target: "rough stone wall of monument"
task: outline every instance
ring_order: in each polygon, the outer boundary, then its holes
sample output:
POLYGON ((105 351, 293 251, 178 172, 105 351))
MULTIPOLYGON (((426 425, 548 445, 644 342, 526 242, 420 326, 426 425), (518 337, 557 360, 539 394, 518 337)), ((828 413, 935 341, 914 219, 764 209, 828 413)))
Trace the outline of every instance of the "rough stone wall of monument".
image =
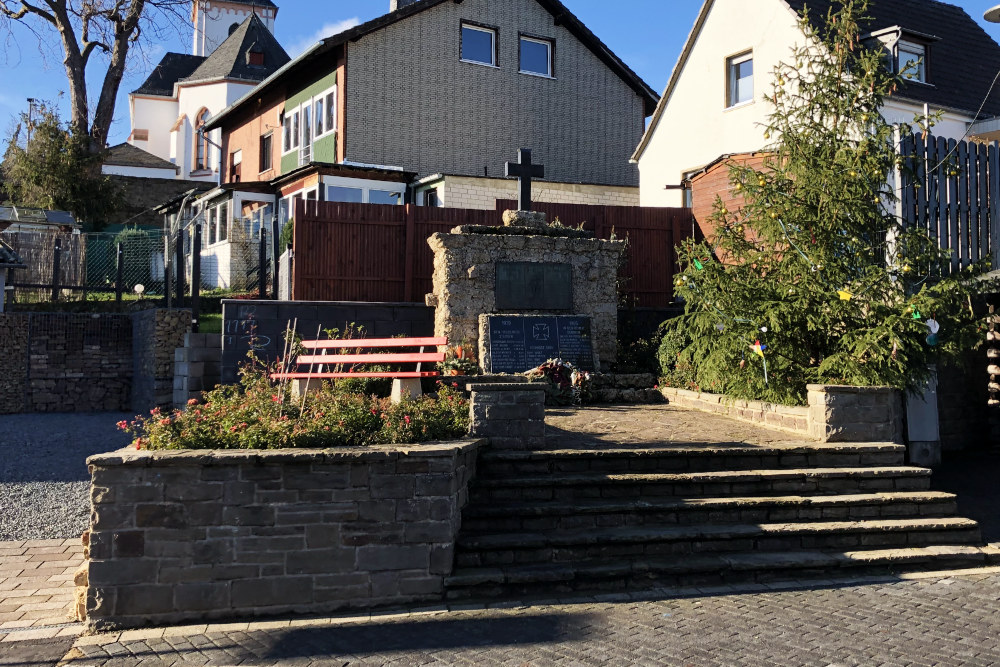
MULTIPOLYGON (((532 183, 532 201, 547 203, 562 203, 607 206, 639 206, 639 190, 633 187, 541 182, 532 183)), ((518 196, 517 181, 461 176, 446 176, 440 194, 443 204, 450 208, 460 208, 480 210, 495 210, 497 200, 516 200, 518 196)))
MULTIPOLYGON (((617 273, 625 242, 616 241, 508 234, 448 234, 436 233, 427 240, 434 253, 433 294, 435 302, 435 336, 447 336, 452 343, 479 340, 479 315, 497 312, 495 295, 496 263, 501 262, 531 262, 566 263, 572 266, 573 314, 590 316, 593 345, 601 368, 606 367, 615 361, 617 354, 617 273)), ((544 314, 539 311, 521 311, 520 314, 544 314)))
POLYGON ((321 611, 442 599, 445 579, 452 571, 455 544, 481 440, 359 449, 185 452, 123 450, 87 459, 92 471, 92 525, 85 537, 85 565, 77 575, 78 595, 91 626, 134 626, 211 618, 321 611))
POLYGON ((0 313, 0 414, 15 414, 23 411, 26 395, 28 344, 28 332, 29 316, 25 314, 0 313))
POLYGON ((155 309, 132 314, 133 338, 133 361, 134 373, 131 409, 138 412, 145 412, 155 407, 168 408, 172 406, 174 377, 175 349, 183 346, 185 334, 190 331, 192 312, 186 309, 155 309))
POLYGON ((546 178, 555 181, 638 186, 638 168, 628 162, 645 129, 644 100, 534 0, 444 2, 348 44, 345 121, 345 159, 357 162, 399 166, 426 175, 437 173, 499 177, 504 174, 504 162, 515 160, 518 147, 532 148, 534 161, 545 165, 546 178), (497 68, 460 61, 461 24, 466 20, 496 29, 497 68), (519 73, 519 33, 554 40, 554 78, 519 73), (406 76, 386 76, 387 72, 405 72, 406 76))

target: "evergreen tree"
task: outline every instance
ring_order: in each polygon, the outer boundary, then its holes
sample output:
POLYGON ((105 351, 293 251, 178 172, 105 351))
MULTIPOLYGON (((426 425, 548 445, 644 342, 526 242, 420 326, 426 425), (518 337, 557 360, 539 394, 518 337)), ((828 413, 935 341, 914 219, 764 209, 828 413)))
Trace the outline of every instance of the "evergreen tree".
POLYGON ((11 135, 2 165, 5 195, 13 204, 18 205, 69 211, 90 229, 98 230, 123 207, 124 201, 122 189, 101 171, 103 155, 90 152, 90 137, 76 133, 64 126, 52 107, 42 105, 40 118, 32 121, 23 113, 21 123, 11 135), (24 128, 30 128, 30 135, 24 128))
POLYGON ((818 23, 802 17, 805 45, 792 51, 790 61, 776 66, 766 138, 775 138, 761 169, 735 165, 729 170, 732 186, 746 201, 738 210, 727 210, 718 198, 712 218, 717 232, 705 242, 688 242, 678 249, 686 270, 676 279, 677 291, 685 300, 685 315, 671 322, 660 355, 667 380, 681 378, 703 390, 786 403, 803 403, 808 383, 915 388, 927 377, 927 364, 976 345, 977 324, 970 305, 972 271, 945 279, 937 268, 950 258, 921 231, 905 228, 891 213, 894 196, 888 181, 898 161, 894 128, 879 114, 884 100, 902 81, 886 69, 881 53, 862 44, 858 34, 868 0, 845 0, 818 23))

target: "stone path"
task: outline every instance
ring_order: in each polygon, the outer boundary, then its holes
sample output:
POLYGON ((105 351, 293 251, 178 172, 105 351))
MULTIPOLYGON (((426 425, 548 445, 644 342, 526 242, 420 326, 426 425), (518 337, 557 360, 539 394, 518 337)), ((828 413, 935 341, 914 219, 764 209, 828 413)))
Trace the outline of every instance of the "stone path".
POLYGON ((612 665, 751 665, 774 664, 817 665, 983 665, 1000 663, 1000 567, 963 573, 941 573, 898 580, 816 581, 779 585, 754 585, 738 588, 660 590, 620 597, 574 599, 527 607, 412 611, 396 614, 207 625, 131 631, 80 638, 60 665, 88 666, 248 665, 509 665, 522 667, 563 664, 612 665))
POLYGON ((30 641, 61 636, 75 636, 81 632, 82 626, 70 617, 74 595, 73 575, 82 562, 83 556, 80 538, 9 542, 0 542, 0 645, 18 641, 30 641))
POLYGON ((643 406, 598 406, 579 408, 550 408, 546 410, 546 448, 579 447, 591 443, 605 447, 618 445, 632 447, 673 445, 710 448, 734 444, 779 446, 783 443, 803 442, 804 438, 793 433, 769 429, 714 414, 665 405, 647 405, 643 406))

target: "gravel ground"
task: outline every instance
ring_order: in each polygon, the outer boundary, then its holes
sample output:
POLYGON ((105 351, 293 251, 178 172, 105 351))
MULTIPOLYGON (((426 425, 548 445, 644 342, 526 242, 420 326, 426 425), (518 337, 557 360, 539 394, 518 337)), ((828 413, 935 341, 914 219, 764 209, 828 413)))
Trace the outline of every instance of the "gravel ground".
POLYGON ((78 537, 85 529, 90 518, 89 479, 85 463, 88 456, 122 448, 129 443, 130 435, 117 430, 115 424, 122 419, 132 419, 132 413, 100 413, 96 414, 33 414, 0 416, 0 541, 66 538, 78 537))

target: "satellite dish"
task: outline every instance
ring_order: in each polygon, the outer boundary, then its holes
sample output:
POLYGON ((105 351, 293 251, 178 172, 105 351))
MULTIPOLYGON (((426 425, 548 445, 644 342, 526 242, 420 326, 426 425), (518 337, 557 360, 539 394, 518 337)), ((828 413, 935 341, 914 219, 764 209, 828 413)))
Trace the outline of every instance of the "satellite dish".
POLYGON ((984 14, 984 19, 989 22, 996 23, 1000 23, 1000 5, 998 5, 988 10, 984 14))

